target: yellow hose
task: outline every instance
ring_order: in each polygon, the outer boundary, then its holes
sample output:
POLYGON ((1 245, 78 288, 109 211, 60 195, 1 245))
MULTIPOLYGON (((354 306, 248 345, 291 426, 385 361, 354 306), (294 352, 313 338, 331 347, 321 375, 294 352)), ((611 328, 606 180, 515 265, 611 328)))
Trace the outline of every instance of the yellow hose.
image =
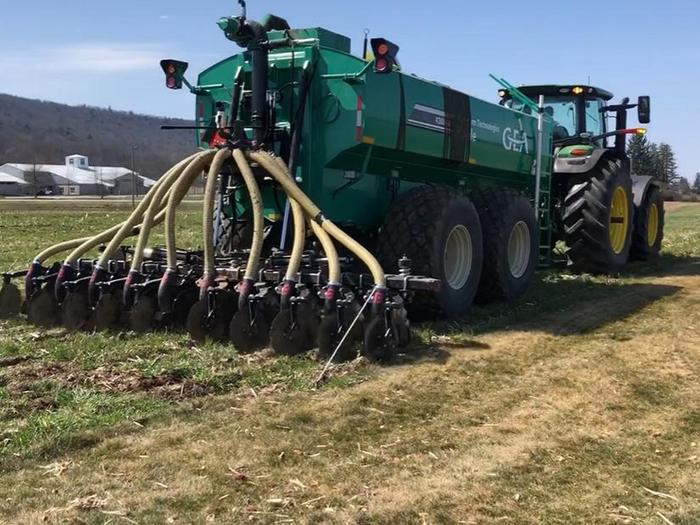
POLYGON ((34 263, 43 263, 46 259, 64 251, 71 250, 92 239, 94 237, 84 237, 59 243, 52 246, 39 253, 34 259, 34 263))
MULTIPOLYGON (((160 221, 156 221, 157 212, 160 211, 164 204, 167 200, 167 196, 172 186, 182 174, 188 164, 196 159, 202 153, 195 153, 177 164, 174 168, 173 177, 166 181, 156 189, 153 199, 144 216, 143 221, 140 227, 140 231, 136 247, 131 264, 131 269, 138 270, 143 260, 146 247, 152 228, 160 221)), ((161 221, 164 217, 164 213, 159 213, 161 221)))
MULTIPOLYGON (((142 220, 144 214, 150 206, 161 187, 166 186, 171 186, 174 181, 181 175, 181 168, 190 163, 189 158, 179 162, 164 175, 145 196, 139 203, 128 219, 122 224, 118 231, 111 239, 109 243, 101 255, 96 265, 97 269, 104 269, 107 263, 122 243, 125 238, 132 234, 133 230, 142 220)), ((202 154, 200 153, 195 155, 199 158, 202 154)), ((156 202, 157 207, 160 202, 156 202)))
MULTIPOLYGON (((64 247, 59 244, 49 248, 37 256, 37 259, 43 260, 62 251, 73 248, 75 250, 69 254, 63 263, 74 267, 78 259, 86 253, 102 243, 109 241, 125 224, 128 221, 124 221, 98 234, 93 236, 66 242, 64 247)), ((166 173, 151 189, 149 193, 156 191, 163 183, 166 177, 176 169, 182 163, 178 163, 167 171, 166 173)), ((132 216, 136 212, 132 212, 132 216)))
POLYGON ((89 238, 70 253, 63 263, 65 265, 75 266, 79 258, 86 253, 101 244, 110 240, 121 228, 126 222, 126 220, 94 236, 89 238))
POLYGON ((288 196, 298 201, 306 213, 310 216, 312 220, 318 222, 324 230, 353 253, 368 267, 377 287, 383 288, 387 285, 384 271, 374 256, 365 248, 330 221, 324 217, 320 209, 300 190, 287 171, 283 170, 270 154, 262 152, 251 152, 249 155, 252 160, 258 163, 270 173, 284 189, 288 196))
POLYGON ((225 161, 231 157, 231 150, 227 148, 218 151, 215 156, 211 164, 208 172, 204 195, 203 214, 203 224, 204 268, 205 279, 212 278, 215 271, 215 252, 212 228, 213 220, 214 205, 217 188, 217 182, 218 176, 225 161))
POLYGON ((314 235, 318 238, 324 252, 328 261, 328 283, 332 285, 340 285, 341 274, 338 254, 335 248, 335 246, 329 234, 314 221, 310 219, 309 221, 314 235))
POLYGON ((178 204, 182 201, 190 187, 195 182, 196 178, 206 167, 216 152, 211 149, 202 153, 193 161, 187 166, 177 182, 171 189, 165 212, 165 231, 167 258, 167 265, 169 269, 174 270, 177 268, 177 258, 175 228, 175 219, 178 204))
POLYGON ((262 251, 264 239, 263 224, 263 206, 260 191, 254 175, 243 152, 239 149, 233 150, 233 157, 242 175, 248 191, 251 202, 253 217, 253 230, 252 241, 245 274, 243 279, 250 280, 257 280, 257 273, 259 262, 259 258, 262 251))
MULTIPOLYGON (((124 223, 122 222, 105 231, 100 234, 66 241, 54 245, 47 248, 41 252, 34 258, 34 262, 42 263, 47 259, 61 252, 77 248, 73 254, 69 255, 66 261, 76 261, 85 253, 102 243, 110 239, 112 234, 119 230, 124 223)), ((160 213, 153 219, 153 225, 159 224, 164 219, 164 213, 160 213)), ((163 199, 160 200, 159 209, 163 207, 163 199)), ((164 197, 167 199, 167 193, 164 197)), ((192 155, 189 159, 193 159, 192 155)), ((157 189, 155 185, 153 189, 157 189)), ((138 225, 135 230, 139 228, 138 225)), ((166 174, 170 172, 170 169, 166 174)))
MULTIPOLYGON (((300 204, 295 200, 288 197, 292 213, 294 229, 294 235, 293 244, 285 277, 286 281, 296 281, 303 255, 306 232, 306 224, 304 212, 300 204)), ((281 169, 288 173, 288 168, 284 162, 280 157, 276 157, 276 160, 281 169)))

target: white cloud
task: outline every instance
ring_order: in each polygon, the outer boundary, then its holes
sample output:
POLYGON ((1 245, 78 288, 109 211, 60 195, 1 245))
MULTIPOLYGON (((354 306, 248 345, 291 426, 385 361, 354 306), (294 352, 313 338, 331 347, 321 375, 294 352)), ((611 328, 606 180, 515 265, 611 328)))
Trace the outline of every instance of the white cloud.
POLYGON ((166 20, 170 18, 170 16, 166 14, 162 15, 161 15, 158 17, 162 20, 166 20))
POLYGON ((51 68, 55 70, 93 72, 113 72, 143 70, 155 67, 162 56, 162 52, 152 45, 99 44, 81 44, 81 45, 59 48, 53 51, 54 59, 49 63, 51 68))
POLYGON ((40 69, 44 71, 102 73, 125 72, 146 70, 157 67, 159 60, 167 53, 158 46, 149 43, 135 44, 111 43, 83 43, 59 47, 30 50, 6 51, 0 59, 0 69, 15 69, 21 64, 23 68, 40 69))

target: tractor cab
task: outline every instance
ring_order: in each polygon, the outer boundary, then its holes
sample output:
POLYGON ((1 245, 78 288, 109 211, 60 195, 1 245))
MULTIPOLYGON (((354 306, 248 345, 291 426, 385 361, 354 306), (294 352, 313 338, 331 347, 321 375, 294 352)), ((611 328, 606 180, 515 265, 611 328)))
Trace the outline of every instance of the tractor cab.
MULTIPOLYGON (((544 95, 544 111, 554 122, 554 139, 555 143, 577 138, 580 134, 585 133, 595 136, 601 135, 607 132, 604 111, 607 102, 614 96, 610 92, 590 86, 571 86, 543 85, 541 86, 528 86, 518 88, 523 94, 537 102, 540 95, 544 95)), ((512 99, 505 99, 505 105, 514 109, 520 109, 521 103, 512 99)))
MULTIPOLYGON (((638 121, 645 124, 650 121, 650 104, 648 96, 640 96, 636 104, 629 104, 629 98, 623 99, 620 104, 610 106, 609 101, 614 97, 611 92, 597 87, 581 85, 535 85, 518 87, 519 92, 538 103, 540 96, 543 96, 545 115, 551 118, 554 123, 553 141, 555 148, 583 144, 587 144, 596 148, 604 148, 608 146, 606 138, 616 136, 615 145, 610 147, 616 150, 620 156, 624 156, 625 134, 641 134, 645 132, 644 128, 627 128, 627 109, 638 107, 638 121), (607 115, 615 113, 615 123, 613 129, 609 130, 607 115)), ((501 98, 500 104, 515 110, 530 112, 530 108, 516 98, 512 98, 507 90, 501 90, 499 94, 501 98)))

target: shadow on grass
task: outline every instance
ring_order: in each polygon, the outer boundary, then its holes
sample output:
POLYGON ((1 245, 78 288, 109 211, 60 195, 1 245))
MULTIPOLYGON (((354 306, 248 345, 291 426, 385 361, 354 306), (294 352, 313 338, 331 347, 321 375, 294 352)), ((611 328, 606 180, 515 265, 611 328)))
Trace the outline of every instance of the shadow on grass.
MULTIPOLYGON (((454 348, 478 351, 488 349, 488 344, 472 339, 476 336, 495 331, 509 330, 543 332, 558 336, 578 335, 595 330, 633 315, 652 303, 675 294, 683 288, 678 286, 649 283, 630 283, 621 279, 580 276, 556 272, 547 272, 539 275, 535 284, 523 299, 513 304, 497 303, 482 307, 475 307, 468 317, 454 321, 433 321, 414 325, 421 337, 411 345, 409 352, 414 360, 427 360, 443 362, 449 357, 449 349, 454 348)), ((663 270, 665 275, 684 275, 688 265, 677 265, 678 274, 667 267, 663 270)), ((654 275, 651 269, 645 268, 646 275, 654 275)))
POLYGON ((681 276, 685 275, 692 276, 700 275, 700 257, 669 254, 663 254, 657 260, 649 262, 633 262, 625 267, 624 277, 653 277, 676 276, 681 276))

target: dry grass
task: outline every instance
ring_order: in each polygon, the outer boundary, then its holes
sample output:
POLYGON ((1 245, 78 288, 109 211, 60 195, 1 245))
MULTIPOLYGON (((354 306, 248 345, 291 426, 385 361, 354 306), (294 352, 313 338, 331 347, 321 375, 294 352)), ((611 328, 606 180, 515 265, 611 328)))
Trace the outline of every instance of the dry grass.
MULTIPOLYGON (((358 363, 350 372, 351 381, 332 384, 314 392, 308 385, 318 366, 303 360, 270 372, 278 360, 262 355, 244 372, 256 382, 227 387, 219 395, 185 399, 167 407, 141 407, 149 416, 126 416, 115 429, 97 425, 78 431, 84 443, 21 456, 0 477, 0 514, 6 522, 155 523, 489 523, 700 523, 700 384, 700 271, 700 214, 686 207, 669 217, 669 251, 658 265, 634 265, 628 278, 613 280, 547 274, 523 303, 511 309, 496 305, 479 311, 462 324, 424 326, 414 348, 402 364, 382 369, 358 363)), ((116 357, 83 357, 96 349, 83 339, 86 351, 78 349, 68 361, 89 371, 108 362, 117 367, 116 357)), ((218 362, 225 349, 204 349, 218 358, 191 355, 189 365, 206 367, 218 362)), ((128 356, 140 356, 147 350, 134 341, 128 356)), ((141 394, 140 402, 153 402, 160 393, 141 394)))

